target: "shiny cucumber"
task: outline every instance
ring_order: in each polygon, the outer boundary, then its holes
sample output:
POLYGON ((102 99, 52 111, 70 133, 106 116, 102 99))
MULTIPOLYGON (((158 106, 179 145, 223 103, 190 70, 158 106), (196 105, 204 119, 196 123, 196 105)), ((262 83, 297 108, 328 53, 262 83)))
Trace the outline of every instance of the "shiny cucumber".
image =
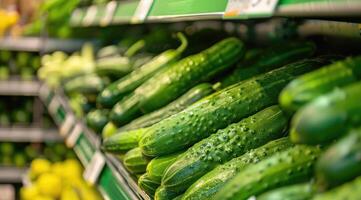
POLYGON ((109 152, 118 153, 122 153, 127 151, 133 148, 138 147, 138 144, 140 139, 143 135, 146 129, 147 128, 140 128, 142 129, 138 129, 122 132, 116 133, 113 135, 104 139, 102 146, 105 151, 109 152))
POLYGON ((179 156, 182 152, 177 153, 155 158, 151 160, 147 166, 146 171, 149 177, 154 180, 160 183, 161 183, 162 178, 166 169, 173 163, 174 163, 179 156))
POLYGON ((156 191, 154 196, 154 200, 171 200, 175 198, 181 194, 181 193, 174 192, 169 190, 161 185, 156 191))
POLYGON ((97 109, 90 112, 86 115, 86 122, 87 126, 93 130, 96 133, 100 134, 105 126, 108 122, 109 109, 97 109))
POLYGON ((141 152, 140 148, 136 147, 137 148, 132 149, 125 154, 123 160, 125 167, 131 172, 135 174, 140 174, 145 173, 148 162, 149 162, 147 158, 145 158, 141 152))
POLYGON ((138 186, 147 194, 151 197, 153 198, 156 190, 160 185, 160 182, 154 181, 151 177, 150 179, 147 173, 146 173, 139 177, 138 182, 138 186))
POLYGON ((275 189, 262 194, 255 199, 259 200, 307 200, 311 199, 315 191, 312 184, 308 182, 307 183, 293 184, 295 185, 286 186, 275 189))

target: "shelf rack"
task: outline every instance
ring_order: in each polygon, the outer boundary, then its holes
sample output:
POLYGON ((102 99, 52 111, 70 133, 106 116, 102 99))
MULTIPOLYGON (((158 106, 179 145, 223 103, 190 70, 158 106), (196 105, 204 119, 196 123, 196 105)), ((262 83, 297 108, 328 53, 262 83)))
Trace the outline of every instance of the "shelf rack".
MULTIPOLYGON (((191 20, 220 20, 225 19, 224 14, 227 8, 228 0, 215 0, 211 2, 203 0, 131 0, 127 1, 112 1, 104 5, 94 5, 87 7, 76 9, 73 13, 70 20, 70 24, 75 27, 100 26, 104 26, 136 23, 159 22, 167 22, 191 20)), ((269 17, 275 16, 280 17, 306 17, 329 18, 338 18, 361 17, 361 1, 357 0, 278 0, 276 8, 270 13, 259 14, 257 11, 257 6, 251 11, 240 14, 233 19, 243 19, 269 17)), ((252 2, 247 0, 244 2, 252 2)))
POLYGON ((27 172, 28 169, 26 168, 10 167, 4 166, 0 166, 0 183, 21 183, 23 179, 23 175, 27 172))
POLYGON ((55 129, 44 129, 36 127, 1 127, 0 130, 0 141, 13 142, 39 142, 48 141, 59 142, 63 141, 63 138, 59 135, 57 130, 55 129))
POLYGON ((107 199, 150 199, 137 185, 135 180, 131 176, 125 169, 122 163, 113 155, 102 153, 100 146, 100 137, 86 127, 82 121, 77 120, 70 108, 67 99, 61 90, 50 89, 45 83, 39 88, 39 96, 40 98, 46 106, 50 114, 59 128, 60 135, 65 138, 66 145, 74 150, 77 156, 85 168, 84 178, 90 182, 97 185, 103 196, 107 199))

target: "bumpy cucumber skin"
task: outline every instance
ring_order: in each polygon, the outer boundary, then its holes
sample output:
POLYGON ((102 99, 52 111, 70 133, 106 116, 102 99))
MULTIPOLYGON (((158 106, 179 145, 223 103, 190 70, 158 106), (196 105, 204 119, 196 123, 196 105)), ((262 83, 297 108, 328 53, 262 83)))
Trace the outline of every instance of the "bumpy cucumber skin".
POLYGON ((145 173, 148 162, 149 162, 148 159, 143 156, 139 147, 135 147, 137 148, 132 149, 125 154, 123 160, 125 167, 131 172, 135 174, 140 174, 145 173))
POLYGON ((271 106, 237 123, 232 124, 223 129, 219 130, 207 138, 199 142, 190 148, 171 165, 166 171, 162 180, 162 185, 168 189, 179 192, 183 192, 192 184, 202 176, 217 166, 243 154, 250 150, 258 147, 272 140, 282 137, 287 126, 288 120, 278 106, 271 106))
POLYGON ((288 43, 281 45, 273 46, 259 53, 257 53, 249 59, 238 64, 237 68, 227 76, 221 81, 221 85, 223 88, 241 81, 271 70, 296 61, 300 59, 309 57, 314 53, 316 48, 314 44, 310 42, 296 42, 292 43, 288 43))
POLYGON ((361 185, 361 177, 359 177, 354 180, 350 182, 348 182, 342 185, 330 190, 323 193, 318 194, 313 197, 312 200, 356 200, 360 199, 361 193, 361 189, 360 191, 361 185))
POLYGON ((160 185, 160 182, 156 181, 149 177, 147 173, 146 173, 139 177, 138 182, 138 186, 147 194, 153 198, 156 190, 160 185))
POLYGON ((129 98, 126 100, 118 102, 112 109, 111 120, 117 124, 122 125, 127 123, 140 115, 141 112, 146 113, 153 111, 165 105, 178 97, 195 85, 208 80, 230 67, 244 56, 245 47, 242 42, 235 38, 227 38, 200 53, 183 59, 159 73, 145 82, 135 90, 131 99, 129 98))
POLYGON ((252 150, 239 157, 233 159, 217 167, 203 176, 188 188, 184 195, 184 200, 189 199, 199 199, 197 200, 206 199, 212 199, 215 193, 221 189, 226 183, 226 182, 230 180, 239 172, 252 164, 257 163, 266 158, 276 153, 284 150, 293 146, 288 137, 284 137, 270 142, 258 148, 252 150))
POLYGON ((165 171, 171 164, 175 162, 177 158, 183 152, 179 152, 179 153, 172 154, 155 158, 151 160, 147 166, 146 170, 148 177, 160 183, 165 171))
POLYGON ((153 58, 148 62, 142 66, 136 69, 129 74, 111 84, 100 93, 97 98, 97 103, 104 107, 109 108, 113 107, 115 104, 135 89, 157 73, 163 70, 178 60, 180 56, 187 46, 187 41, 183 34, 178 33, 178 37, 181 39, 182 43, 180 47, 176 50, 172 49, 168 50, 153 58))
POLYGON ((314 163, 321 152, 320 147, 314 146, 297 145, 277 154, 255 164, 251 167, 249 167, 239 173, 222 188, 214 197, 214 199, 218 199, 231 200, 229 199, 246 200, 252 196, 256 196, 262 193, 275 188, 286 185, 308 180, 312 176, 314 163))
POLYGON ((331 64, 322 68, 306 74, 295 79, 281 92, 280 97, 280 105, 286 110, 293 113, 309 102, 318 97, 329 92, 338 87, 341 87, 357 81, 357 80, 361 79, 361 55, 360 57, 350 58, 331 64))
POLYGON ((120 128, 120 130, 129 130, 146 127, 150 126, 166 118, 183 110, 190 105, 204 97, 214 92, 211 84, 207 83, 202 83, 194 87, 177 99, 172 102, 166 106, 160 109, 150 113, 142 116, 134 120, 128 124, 120 128))
POLYGON ((130 130, 132 131, 119 132, 109 137, 104 139, 102 146, 105 151, 109 152, 118 153, 122 153, 131 149, 137 147, 140 139, 143 135, 146 129, 142 128, 143 129, 130 130))
POLYGON ((292 141, 296 143, 313 144, 320 144, 329 142, 347 133, 348 129, 361 125, 361 82, 355 83, 327 94, 316 99, 305 106, 296 113, 292 120, 290 135, 292 141))
POLYGON ((101 133, 104 127, 108 122, 108 118, 109 110, 105 109, 99 109, 89 112, 86 116, 86 123, 88 126, 89 127, 97 133, 101 133))
POLYGON ((316 182, 319 189, 322 190, 339 185, 343 183, 351 180, 356 177, 361 175, 361 162, 360 158, 361 152, 361 128, 352 131, 346 136, 334 144, 329 148, 325 152, 318 161, 316 165, 316 182))
POLYGON ((286 186, 272 190, 262 194, 255 199, 259 200, 310 200, 315 192, 312 184, 307 182, 307 183, 296 184, 294 185, 286 186))
POLYGON ((306 60, 291 64, 245 81, 231 86, 217 92, 195 103, 181 112, 174 115, 155 124, 150 127, 142 138, 139 144, 144 154, 148 156, 157 156, 164 155, 179 151, 188 147, 218 130, 223 128, 232 123, 240 121, 243 118, 253 114, 260 110, 277 103, 279 93, 286 84, 296 76, 311 70, 320 63, 314 60, 306 60))
POLYGON ((168 190, 168 189, 161 185, 160 188, 159 186, 155 193, 154 200, 171 200, 175 198, 181 194, 182 193, 178 193, 173 191, 168 190))

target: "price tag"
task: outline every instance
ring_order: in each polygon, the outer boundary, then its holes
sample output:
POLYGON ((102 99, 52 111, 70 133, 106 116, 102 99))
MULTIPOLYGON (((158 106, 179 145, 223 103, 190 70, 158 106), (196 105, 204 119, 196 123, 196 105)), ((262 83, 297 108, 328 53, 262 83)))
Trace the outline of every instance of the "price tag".
POLYGON ((117 7, 117 5, 116 1, 109 1, 111 2, 107 3, 105 10, 105 15, 102 19, 100 23, 101 26, 105 26, 109 25, 110 21, 111 22, 114 15, 115 11, 117 7))
POLYGON ((83 19, 83 24, 84 26, 88 26, 92 24, 94 22, 97 12, 97 6, 95 5, 93 5, 88 8, 84 18, 83 19))
POLYGON ((48 88, 46 84, 42 84, 42 85, 39 90, 39 96, 43 101, 44 102, 46 101, 50 93, 50 89, 48 88))
POLYGON ((74 147, 74 146, 82 133, 83 129, 81 124, 79 123, 77 123, 74 127, 70 134, 69 135, 66 140, 66 145, 71 148, 74 147))
POLYGON ((90 161, 90 162, 86 167, 83 174, 84 179, 88 181, 90 183, 94 185, 96 182, 101 172, 105 165, 105 158, 101 152, 99 151, 95 152, 95 153, 90 161))
POLYGON ((241 18, 246 19, 250 17, 268 17, 272 16, 277 5, 278 1, 279 0, 229 0, 223 17, 226 18, 241 18))
POLYGON ((75 122, 75 117, 73 115, 69 114, 68 114, 65 119, 64 123, 61 125, 60 130, 60 136, 61 134, 64 138, 67 134, 69 134, 70 131, 73 126, 74 126, 75 122))
POLYGON ((137 8, 131 20, 131 23, 139 23, 143 22, 146 18, 148 14, 153 3, 153 0, 141 0, 139 3, 137 8))
POLYGON ((55 116, 57 111, 60 106, 60 103, 57 98, 54 97, 54 99, 53 97, 48 107, 49 113, 50 113, 55 116))

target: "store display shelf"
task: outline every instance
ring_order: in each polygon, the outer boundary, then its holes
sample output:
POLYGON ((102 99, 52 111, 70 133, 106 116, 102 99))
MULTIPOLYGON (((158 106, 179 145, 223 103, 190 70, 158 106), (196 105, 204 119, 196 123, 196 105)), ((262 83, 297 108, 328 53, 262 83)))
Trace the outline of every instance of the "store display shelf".
POLYGON ((72 39, 59 39, 35 37, 21 37, 19 38, 4 38, 0 39, 0 50, 18 51, 39 52, 48 52, 59 51, 72 52, 80 49, 85 42, 84 40, 72 39))
POLYGON ((0 166, 0 183, 22 183, 24 173, 25 175, 28 169, 26 168, 22 168, 7 166, 0 166))
MULTIPOLYGON (((84 8, 79 8, 74 11, 70 22, 72 26, 82 27, 91 26, 102 26, 124 24, 134 23, 153 22, 185 21, 188 20, 215 20, 224 19, 224 14, 227 8, 227 4, 229 0, 217 0, 212 2, 195 0, 163 0, 143 1, 136 0, 132 1, 122 1, 120 2, 112 1, 105 5, 94 5, 84 8)), ((297 1, 291 0, 279 0, 277 5, 273 13, 263 13, 261 6, 247 7, 250 8, 231 19, 244 19, 275 16, 286 17, 321 17, 332 18, 357 17, 361 16, 361 1, 355 0, 301 0, 297 1)), ((245 1, 251 4, 251 1, 245 1)))
POLYGON ((61 90, 56 90, 50 89, 47 85, 43 84, 39 91, 39 96, 46 106, 50 114, 59 128, 59 132, 65 139, 66 145, 74 150, 77 156, 85 168, 84 174, 84 178, 90 182, 97 185, 105 199, 149 199, 149 197, 140 189, 132 178, 125 170, 124 166, 111 155, 107 155, 101 151, 100 144, 100 138, 92 131, 87 128, 82 121, 77 120, 75 116, 69 107, 67 99, 61 90))
POLYGON ((63 138, 59 135, 57 130, 55 129, 44 129, 36 127, 1 127, 0 130, 0 141, 13 142, 33 142, 54 141, 63 141, 63 138))
POLYGON ((14 78, 12 78, 8 80, 0 80, 0 95, 13 96, 13 95, 18 96, 37 96, 40 86, 40 82, 32 80, 27 81, 21 80, 14 78))

